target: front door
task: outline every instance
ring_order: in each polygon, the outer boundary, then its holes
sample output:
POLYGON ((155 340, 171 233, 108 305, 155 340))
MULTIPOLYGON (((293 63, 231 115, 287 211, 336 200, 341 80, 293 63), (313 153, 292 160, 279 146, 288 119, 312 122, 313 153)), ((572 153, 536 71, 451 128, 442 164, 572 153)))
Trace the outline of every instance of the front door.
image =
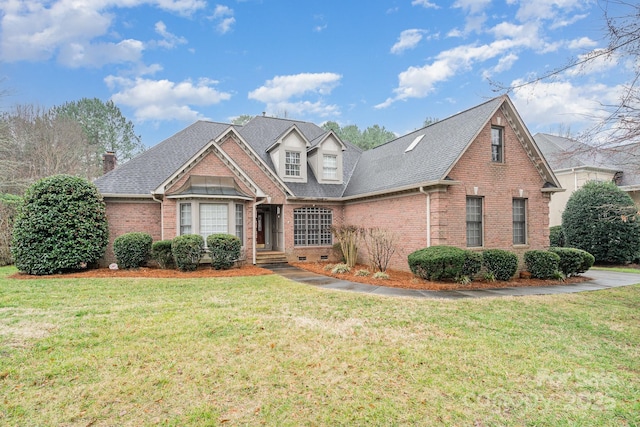
POLYGON ((265 212, 259 210, 256 215, 256 246, 259 248, 264 248, 265 244, 265 212))

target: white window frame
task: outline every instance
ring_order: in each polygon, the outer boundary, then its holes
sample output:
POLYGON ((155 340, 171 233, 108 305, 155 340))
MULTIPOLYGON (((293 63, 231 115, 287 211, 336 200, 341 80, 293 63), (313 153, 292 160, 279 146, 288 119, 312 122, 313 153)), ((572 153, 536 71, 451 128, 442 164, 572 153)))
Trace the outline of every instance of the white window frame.
POLYGON ((300 247, 311 246, 332 246, 333 242, 332 237, 331 228, 333 220, 333 212, 331 209, 315 207, 303 207, 294 210, 294 246, 300 247))
POLYGON ((484 197, 477 197, 467 196, 466 201, 466 243, 467 247, 483 247, 484 237, 483 229, 484 225, 483 211, 484 211, 483 207, 484 197), (478 212, 477 208, 479 208, 479 212, 478 212))
POLYGON ((528 201, 524 198, 514 198, 512 202, 512 210, 513 232, 512 231, 514 245, 526 245, 528 241, 527 234, 528 224, 527 209, 528 201))
POLYGON ((221 232, 227 234, 237 235, 238 230, 238 226, 242 226, 242 247, 245 247, 244 237, 246 233, 244 221, 245 212, 243 203, 238 203, 238 200, 222 199, 204 199, 190 198, 192 199, 180 200, 176 205, 176 227, 177 235, 188 234, 197 234, 203 236, 206 244, 206 236, 214 233, 202 232, 201 226, 200 215, 201 205, 224 205, 226 214, 226 227, 223 232, 222 229, 217 229, 215 233, 221 232), (236 212, 237 206, 242 207, 243 224, 236 224, 236 212), (183 214, 188 212, 186 205, 190 206, 190 224, 183 218, 183 214), (190 225, 190 232, 185 232, 185 225, 190 225))
POLYGON ((499 163, 504 163, 504 128, 497 126, 491 126, 491 154, 492 162, 499 163))
POLYGON ((335 154, 322 154, 323 180, 339 180, 338 169, 338 156, 335 154), (327 161, 330 160, 330 162, 327 161))
POLYGON ((301 172, 302 164, 302 153, 299 151, 289 150, 285 150, 285 165, 284 165, 286 177, 295 177, 297 178, 302 177, 302 170, 301 172))

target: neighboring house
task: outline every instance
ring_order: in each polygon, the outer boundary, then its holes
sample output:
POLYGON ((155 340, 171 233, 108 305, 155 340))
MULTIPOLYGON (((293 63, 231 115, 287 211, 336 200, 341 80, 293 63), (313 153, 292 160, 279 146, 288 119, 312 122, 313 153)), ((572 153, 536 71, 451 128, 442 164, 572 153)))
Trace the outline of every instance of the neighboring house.
MULTIPOLYGON (((156 241, 187 233, 231 233, 241 238, 249 262, 257 263, 265 251, 277 252, 290 261, 316 261, 335 258, 331 226, 350 225, 385 228, 398 236, 399 250, 392 261, 391 268, 408 269, 406 257, 412 251, 432 245, 448 245, 474 249, 503 248, 521 254, 526 250, 548 248, 548 205, 552 192, 563 191, 508 97, 499 97, 370 150, 363 151, 314 124, 292 120, 258 116, 243 126, 199 121, 94 181, 106 200, 111 240, 124 233, 134 231, 149 232, 156 241)), ((103 262, 111 262, 114 255, 110 246, 103 262)))
POLYGON ((636 205, 640 205, 640 143, 597 149, 572 139, 554 135, 539 133, 534 136, 535 141, 551 167, 562 187, 568 191, 553 195, 550 205, 550 226, 561 225, 563 212, 567 202, 572 193, 590 181, 606 181, 615 183, 632 197, 636 205))

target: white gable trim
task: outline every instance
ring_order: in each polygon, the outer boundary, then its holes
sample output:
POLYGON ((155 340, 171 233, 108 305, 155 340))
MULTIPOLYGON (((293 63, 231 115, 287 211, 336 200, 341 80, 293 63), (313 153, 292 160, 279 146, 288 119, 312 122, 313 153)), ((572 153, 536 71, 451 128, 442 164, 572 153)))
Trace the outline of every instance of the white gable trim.
POLYGON ((281 144, 284 139, 291 133, 295 131, 301 138, 305 142, 305 147, 309 148, 311 145, 310 143, 304 135, 294 123, 293 125, 280 135, 272 145, 268 147, 266 151, 269 152, 281 144))
MULTIPOLYGON (((158 195, 164 195, 166 190, 200 162, 205 156, 211 153, 215 154, 243 183, 245 183, 257 197, 264 197, 265 193, 219 146, 216 142, 218 140, 211 140, 182 166, 155 189, 151 194, 158 195)), ((226 131, 223 135, 227 135, 226 131)))

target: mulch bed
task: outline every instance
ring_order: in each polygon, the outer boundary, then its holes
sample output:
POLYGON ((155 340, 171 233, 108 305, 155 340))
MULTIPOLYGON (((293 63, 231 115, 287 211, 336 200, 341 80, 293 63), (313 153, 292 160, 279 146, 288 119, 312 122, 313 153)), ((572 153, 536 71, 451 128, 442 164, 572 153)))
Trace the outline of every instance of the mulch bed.
MULTIPOLYGON (((510 287, 539 286, 549 286, 583 282, 591 279, 581 276, 569 278, 563 281, 553 280, 527 279, 517 277, 507 282, 497 281, 475 280, 467 285, 451 282, 433 282, 420 279, 409 272, 394 270, 386 271, 390 276, 389 280, 375 279, 371 277, 356 276, 352 273, 336 274, 324 270, 327 263, 307 263, 291 263, 297 267, 315 273, 344 280, 374 285, 409 289, 432 290, 457 290, 490 289, 510 287)), ((21 279, 67 278, 176 278, 187 279, 191 278, 257 276, 273 274, 272 271, 251 265, 244 266, 227 270, 215 270, 207 266, 202 266, 192 272, 183 272, 176 270, 168 270, 150 267, 144 267, 136 269, 129 269, 111 270, 107 268, 89 269, 78 272, 40 276, 18 273, 13 274, 10 278, 21 279)), ((357 265, 352 271, 369 268, 363 265, 357 265)))

